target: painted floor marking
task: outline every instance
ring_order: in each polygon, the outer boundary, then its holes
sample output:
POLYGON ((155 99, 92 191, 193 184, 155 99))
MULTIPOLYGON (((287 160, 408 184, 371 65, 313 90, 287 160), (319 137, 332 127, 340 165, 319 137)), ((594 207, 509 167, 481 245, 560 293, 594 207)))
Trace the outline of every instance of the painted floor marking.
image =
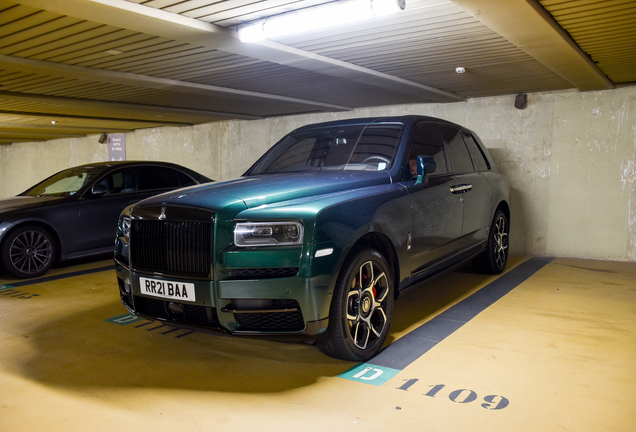
POLYGON ((8 285, 0 285, 0 295, 7 297, 11 297, 21 299, 29 299, 41 296, 38 294, 33 294, 25 292, 18 290, 12 286, 8 285))
POLYGON ((480 313, 489 307, 544 267, 551 262, 554 258, 542 257, 534 257, 511 270, 473 294, 435 317, 391 344, 372 359, 366 363, 361 364, 342 374, 339 377, 369 384, 380 385, 398 373, 445 339, 480 313))
POLYGON ((151 332, 157 330, 162 335, 170 335, 178 339, 188 336, 197 332, 177 327, 172 327, 166 324, 155 321, 149 321, 129 313, 104 320, 107 322, 123 326, 138 323, 133 327, 138 328, 144 328, 145 331, 151 332), (176 332, 185 332, 180 334, 171 335, 176 332), (144 327, 155 325, 154 327, 146 328, 144 327))
POLYGON ((115 324, 120 325, 126 325, 137 322, 142 320, 142 318, 140 318, 134 315, 128 313, 128 314, 118 316, 107 319, 105 321, 115 324))

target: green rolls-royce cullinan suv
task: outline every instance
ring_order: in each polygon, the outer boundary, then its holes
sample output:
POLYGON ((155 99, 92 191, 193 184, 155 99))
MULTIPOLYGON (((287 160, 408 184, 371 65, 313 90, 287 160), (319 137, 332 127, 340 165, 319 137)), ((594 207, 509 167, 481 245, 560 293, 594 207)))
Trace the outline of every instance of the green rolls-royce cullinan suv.
POLYGON ((238 335, 286 336, 314 341, 326 355, 350 361, 367 361, 381 349, 389 331, 395 298, 426 280, 472 259, 476 271, 498 274, 505 269, 508 257, 510 208, 508 201, 509 185, 476 135, 468 129, 443 120, 420 116, 403 116, 344 120, 305 126, 291 132, 269 150, 239 179, 186 188, 146 199, 125 209, 120 217, 116 241, 115 260, 121 298, 125 307, 135 315, 177 326, 201 330, 219 330, 238 335))

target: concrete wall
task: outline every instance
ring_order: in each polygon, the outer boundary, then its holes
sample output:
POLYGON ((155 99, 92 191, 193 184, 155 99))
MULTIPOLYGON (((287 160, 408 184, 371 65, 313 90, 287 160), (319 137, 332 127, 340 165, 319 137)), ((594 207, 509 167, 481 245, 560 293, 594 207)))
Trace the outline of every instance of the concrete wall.
MULTIPOLYGON (((529 108, 521 110, 514 109, 514 96, 471 99, 463 103, 407 105, 358 110, 345 113, 294 116, 255 121, 229 121, 182 128, 165 128, 142 130, 127 134, 127 159, 174 161, 218 180, 238 177, 261 154, 287 132, 304 124, 341 118, 380 115, 422 114, 446 119, 466 126, 477 132, 490 150, 499 167, 508 177, 511 183, 512 225, 512 253, 636 261, 636 86, 608 91, 581 93, 577 91, 529 94, 529 108)), ((96 135, 84 138, 0 146, 0 198, 15 195, 41 179, 64 168, 90 162, 108 160, 107 146, 98 144, 96 135)))

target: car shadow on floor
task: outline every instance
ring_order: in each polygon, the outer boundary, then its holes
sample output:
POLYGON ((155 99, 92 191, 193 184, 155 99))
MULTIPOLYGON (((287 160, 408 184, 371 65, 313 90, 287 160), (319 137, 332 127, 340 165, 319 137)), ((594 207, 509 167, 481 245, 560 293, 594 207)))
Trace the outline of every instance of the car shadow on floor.
MULTIPOLYGON (((287 343, 263 339, 235 337, 174 329, 161 323, 130 318, 119 301, 114 272, 106 271, 99 274, 71 278, 67 283, 50 289, 44 284, 30 286, 32 292, 42 291, 42 295, 31 303, 20 304, 24 310, 12 312, 2 320, 11 323, 10 334, 19 339, 8 358, 11 364, 4 365, 41 384, 66 388, 157 388, 228 392, 267 393, 283 392, 311 385, 323 379, 336 377, 357 365, 327 357, 311 344, 287 343), (46 313, 28 309, 36 305, 46 313)), ((395 340, 403 333, 422 324, 487 283, 492 277, 470 273, 462 269, 442 277, 410 293, 395 303, 394 316, 389 341, 395 340)))
POLYGON ((76 271, 79 269, 89 268, 97 266, 106 266, 113 265, 113 253, 108 253, 89 257, 79 258, 54 264, 50 270, 42 276, 35 278, 20 279, 8 274, 0 265, 0 285, 21 285, 33 283, 53 277, 76 271))

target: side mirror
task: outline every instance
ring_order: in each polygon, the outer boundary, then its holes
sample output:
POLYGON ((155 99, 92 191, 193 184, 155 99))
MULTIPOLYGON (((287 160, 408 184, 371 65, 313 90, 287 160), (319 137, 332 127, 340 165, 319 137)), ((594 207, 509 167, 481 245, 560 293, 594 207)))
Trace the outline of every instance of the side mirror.
POLYGON ((427 175, 436 171, 437 165, 433 157, 431 156, 417 156, 417 180, 415 184, 421 184, 427 182, 427 175))
POLYGON ((91 193, 93 196, 97 196, 106 194, 108 192, 108 188, 106 185, 100 184, 99 183, 94 185, 91 189, 91 193))

